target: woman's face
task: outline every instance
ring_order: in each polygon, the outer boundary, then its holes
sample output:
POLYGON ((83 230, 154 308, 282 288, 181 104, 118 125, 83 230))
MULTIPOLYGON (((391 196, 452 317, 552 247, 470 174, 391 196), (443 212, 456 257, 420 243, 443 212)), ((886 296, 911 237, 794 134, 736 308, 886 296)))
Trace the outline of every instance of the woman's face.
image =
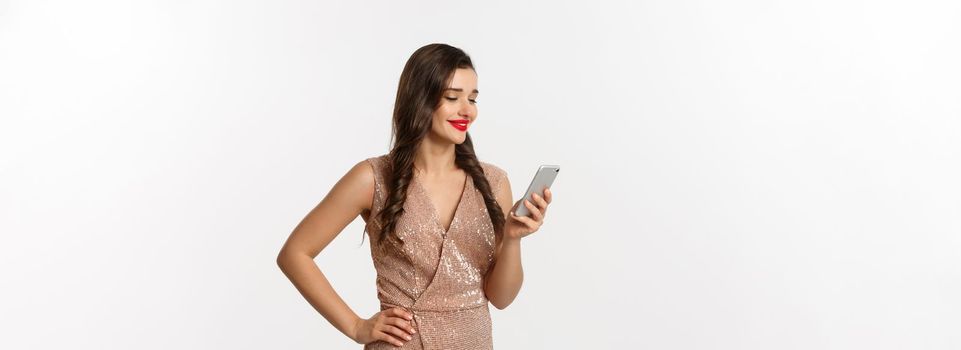
POLYGON ((478 94, 477 85, 477 76, 473 69, 465 68, 460 68, 455 70, 449 87, 442 92, 441 99, 433 114, 431 133, 438 139, 457 144, 461 144, 466 138, 466 133, 477 117, 476 99, 478 94))

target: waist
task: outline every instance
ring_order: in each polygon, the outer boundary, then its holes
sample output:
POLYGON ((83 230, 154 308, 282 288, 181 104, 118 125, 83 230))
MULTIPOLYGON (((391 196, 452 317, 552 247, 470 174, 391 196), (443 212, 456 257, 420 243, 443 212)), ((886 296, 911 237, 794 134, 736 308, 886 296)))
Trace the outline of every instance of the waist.
POLYGON ((429 308, 425 307, 416 306, 399 305, 387 302, 381 302, 381 310, 383 310, 395 307, 407 310, 416 313, 422 314, 426 313, 431 314, 446 314, 463 312, 478 311, 482 308, 487 309, 487 303, 476 305, 472 305, 460 307, 433 307, 429 308))

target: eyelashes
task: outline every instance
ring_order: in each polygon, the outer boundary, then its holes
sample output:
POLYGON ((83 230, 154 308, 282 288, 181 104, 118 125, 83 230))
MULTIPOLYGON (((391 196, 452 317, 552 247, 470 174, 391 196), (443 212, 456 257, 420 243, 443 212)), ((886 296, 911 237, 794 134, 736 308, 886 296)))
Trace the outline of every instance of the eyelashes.
MULTIPOLYGON (((457 101, 457 99, 455 96, 454 98, 450 97, 445 97, 445 99, 452 101, 457 101)), ((477 101, 473 99, 469 99, 469 100, 472 104, 476 104, 477 102, 477 101)))

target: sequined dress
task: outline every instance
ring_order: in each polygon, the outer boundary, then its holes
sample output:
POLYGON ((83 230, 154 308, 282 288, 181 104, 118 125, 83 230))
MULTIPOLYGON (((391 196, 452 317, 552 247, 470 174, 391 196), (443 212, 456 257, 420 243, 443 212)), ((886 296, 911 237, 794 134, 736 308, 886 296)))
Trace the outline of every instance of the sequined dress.
MULTIPOLYGON (((492 327, 488 304, 483 288, 484 279, 493 262, 495 239, 492 223, 480 191, 474 187, 474 180, 468 175, 450 227, 445 232, 434 206, 416 174, 409 185, 403 214, 399 217, 395 231, 402 243, 378 242, 381 229, 373 220, 385 204, 387 194, 386 173, 390 167, 386 154, 366 159, 373 166, 375 177, 375 192, 371 212, 363 217, 367 223, 373 264, 377 273, 376 284, 381 311, 392 307, 400 307, 412 312, 417 333, 401 349, 492 349, 492 327)), ((480 162, 491 188, 495 189, 507 175, 500 167, 484 162, 480 162)), ((365 344, 364 349, 398 349, 391 344, 381 341, 365 344)))

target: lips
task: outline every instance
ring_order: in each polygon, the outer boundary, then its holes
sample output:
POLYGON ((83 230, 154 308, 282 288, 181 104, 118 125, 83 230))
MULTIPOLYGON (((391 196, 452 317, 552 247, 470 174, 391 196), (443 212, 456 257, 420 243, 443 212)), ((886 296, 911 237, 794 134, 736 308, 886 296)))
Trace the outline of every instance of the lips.
POLYGON ((460 131, 466 131, 467 129, 467 125, 469 124, 469 120, 448 120, 449 123, 456 129, 460 131))

